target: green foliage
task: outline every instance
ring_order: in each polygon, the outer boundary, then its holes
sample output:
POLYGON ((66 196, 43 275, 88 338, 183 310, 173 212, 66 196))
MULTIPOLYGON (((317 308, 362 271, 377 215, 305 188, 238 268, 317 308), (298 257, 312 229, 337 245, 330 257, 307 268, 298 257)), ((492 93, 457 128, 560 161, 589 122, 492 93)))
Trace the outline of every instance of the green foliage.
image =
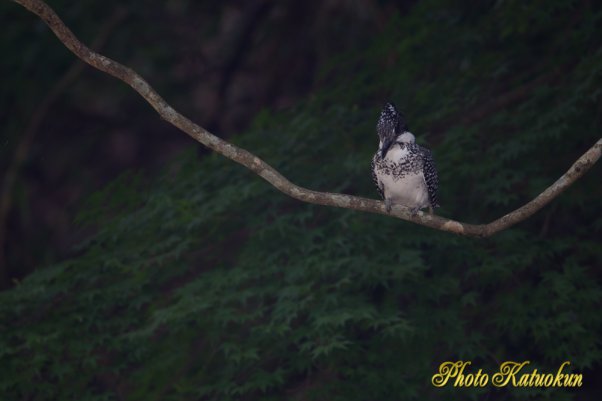
MULTIPOLYGON (((149 400, 325 399, 329 400, 518 399, 593 399, 595 391, 584 389, 434 389, 429 381, 442 361, 464 359, 491 371, 503 360, 529 360, 552 372, 566 359, 591 383, 601 367, 600 268, 601 262, 598 167, 534 217, 488 240, 466 239, 385 217, 299 203, 281 194, 250 172, 215 154, 199 160, 189 151, 156 180, 129 173, 90 198, 78 221, 96 228, 96 234, 82 242, 79 257, 35 272, 11 291, 0 294, 0 398, 40 400, 144 399, 149 400)), ((282 114, 261 113, 252 129, 232 141, 262 157, 294 182, 313 189, 376 196, 369 177, 369 161, 375 146, 374 122, 383 101, 390 96, 405 110, 414 132, 432 148, 441 174, 441 214, 467 221, 487 222, 526 202, 560 176, 580 154, 595 142, 601 127, 602 48, 599 43, 601 10, 572 2, 530 2, 464 3, 433 0, 418 3, 408 16, 395 16, 367 49, 336 56, 321 77, 328 85, 294 110, 282 114)))

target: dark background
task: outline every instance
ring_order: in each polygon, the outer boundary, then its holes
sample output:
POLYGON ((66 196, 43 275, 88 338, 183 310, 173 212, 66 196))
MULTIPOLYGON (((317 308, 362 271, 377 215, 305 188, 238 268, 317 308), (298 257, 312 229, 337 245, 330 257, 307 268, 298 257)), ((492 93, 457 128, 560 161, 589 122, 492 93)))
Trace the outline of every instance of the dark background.
MULTIPOLYGON (((0 399, 176 399, 342 399, 526 399, 593 400, 601 389, 601 270, 602 264, 599 165, 535 216, 489 239, 466 239, 389 218, 305 204, 289 199, 243 168, 211 153, 164 121, 128 86, 94 69, 82 66, 38 18, 13 2, 2 2, 0 121, 0 289, 0 399), (564 360, 585 377, 583 389, 435 389, 429 381, 442 361, 472 360, 474 368, 492 372, 505 360, 529 360, 541 370, 555 372, 564 360)), ((602 123, 602 8, 594 1, 344 1, 86 1, 49 3, 82 41, 139 72, 173 107, 215 134, 257 154, 297 184, 313 189, 374 197, 368 164, 377 144, 374 125, 384 101, 393 100, 403 110, 418 141, 432 149, 441 176, 441 215, 472 223, 486 223, 522 205, 555 181, 600 135, 602 123)))
MULTIPOLYGON (((139 72, 174 106, 208 130, 225 138, 244 131, 257 113, 263 109, 280 110, 289 108, 316 88, 318 70, 336 54, 365 45, 387 20, 387 13, 397 9, 394 4, 381 5, 376 2, 275 2, 254 1, 215 1, 119 2, 99 3, 91 1, 75 4, 50 3, 81 40, 139 72)), ((10 198, 1 219, 3 246, 1 282, 4 289, 15 278, 19 279, 39 265, 66 258, 79 236, 74 234, 73 217, 83 197, 131 167, 155 172, 182 150, 196 146, 190 139, 155 118, 149 118, 149 107, 125 86, 106 75, 88 67, 67 73, 78 62, 39 20, 16 4, 2 4, 3 83, 2 100, 3 141, 0 149, 3 184, 8 174, 15 177, 12 188, 4 188, 3 199, 10 198)))

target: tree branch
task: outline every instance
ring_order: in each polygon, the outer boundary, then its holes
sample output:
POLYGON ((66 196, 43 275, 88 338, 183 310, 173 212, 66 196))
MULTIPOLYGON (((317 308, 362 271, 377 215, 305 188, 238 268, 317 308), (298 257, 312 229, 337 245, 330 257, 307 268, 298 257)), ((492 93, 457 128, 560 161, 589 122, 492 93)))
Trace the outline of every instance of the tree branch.
POLYGON ((386 211, 384 203, 380 201, 342 194, 313 191, 293 184, 267 163, 251 153, 217 137, 179 113, 174 109, 141 77, 131 69, 91 50, 79 41, 49 6, 40 0, 13 0, 38 16, 51 28, 60 41, 78 57, 90 65, 125 82, 143 97, 157 112, 162 118, 212 150, 246 167, 263 178, 281 192, 303 202, 349 209, 392 216, 421 225, 465 236, 488 237, 517 223, 524 220, 539 210, 562 192, 583 175, 595 164, 602 154, 602 139, 599 140, 572 165, 570 169, 553 184, 534 199, 518 209, 488 224, 480 225, 468 224, 420 212, 413 217, 407 208, 395 205, 390 213, 386 211))

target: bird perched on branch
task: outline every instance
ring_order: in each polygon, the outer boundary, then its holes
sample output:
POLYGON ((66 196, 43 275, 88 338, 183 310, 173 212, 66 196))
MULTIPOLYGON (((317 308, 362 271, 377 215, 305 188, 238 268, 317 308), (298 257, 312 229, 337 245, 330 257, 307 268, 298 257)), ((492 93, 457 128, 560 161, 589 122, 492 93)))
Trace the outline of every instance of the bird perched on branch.
POLYGON ((372 160, 372 177, 378 191, 385 202, 386 208, 389 213, 393 204, 398 204, 410 208, 412 214, 416 214, 420 209, 427 207, 432 214, 434 207, 438 207, 437 199, 438 181, 438 174, 430 150, 416 144, 414 135, 409 130, 404 117, 392 103, 386 103, 382 110, 376 127, 379 140, 379 148, 372 160))

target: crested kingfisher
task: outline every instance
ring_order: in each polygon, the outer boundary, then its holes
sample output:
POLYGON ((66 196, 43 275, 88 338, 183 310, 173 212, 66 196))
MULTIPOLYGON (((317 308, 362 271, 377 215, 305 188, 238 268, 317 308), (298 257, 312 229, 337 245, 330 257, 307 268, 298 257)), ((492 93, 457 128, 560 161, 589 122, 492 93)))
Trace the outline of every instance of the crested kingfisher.
POLYGON ((438 176, 432 155, 430 150, 415 143, 415 136, 410 132, 404 117, 397 109, 394 104, 389 102, 383 108, 377 123, 376 129, 379 140, 379 147, 372 160, 372 177, 379 193, 385 202, 386 209, 389 213, 393 204, 398 204, 409 208, 414 216, 421 209, 428 207, 432 214, 433 208, 439 206, 437 202, 438 176))

